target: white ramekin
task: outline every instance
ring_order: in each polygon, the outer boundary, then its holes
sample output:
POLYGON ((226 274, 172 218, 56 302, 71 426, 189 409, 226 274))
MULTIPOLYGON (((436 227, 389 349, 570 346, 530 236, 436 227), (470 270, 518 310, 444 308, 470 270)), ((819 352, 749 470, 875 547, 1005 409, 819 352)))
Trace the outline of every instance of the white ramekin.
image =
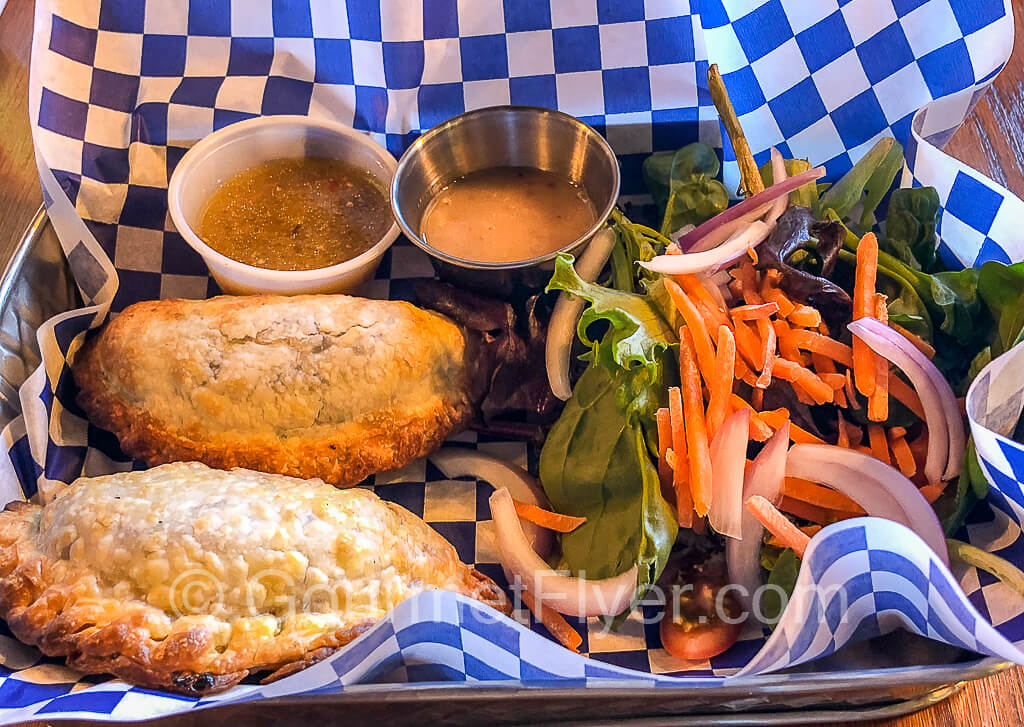
POLYGON ((373 276, 385 251, 392 245, 400 231, 394 220, 386 233, 373 247, 352 259, 326 268, 296 271, 276 271, 249 265, 227 257, 205 244, 194 231, 206 202, 219 185, 237 173, 266 161, 285 158, 327 157, 340 159, 365 169, 377 179, 385 191, 389 188, 397 163, 391 154, 365 134, 337 123, 295 115, 282 115, 250 119, 229 125, 202 139, 185 154, 173 172, 168 188, 168 202, 171 218, 179 233, 203 258, 213 276, 224 292, 241 295, 260 293, 288 294, 353 292, 373 276))

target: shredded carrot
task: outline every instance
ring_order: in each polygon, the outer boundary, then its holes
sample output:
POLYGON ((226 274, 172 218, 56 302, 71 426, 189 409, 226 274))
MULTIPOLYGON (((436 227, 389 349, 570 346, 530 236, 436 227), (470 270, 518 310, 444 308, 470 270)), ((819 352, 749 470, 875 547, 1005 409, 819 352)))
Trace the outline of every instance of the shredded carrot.
POLYGON ((901 426, 894 426, 889 429, 889 433, 891 437, 905 437, 908 433, 907 429, 901 426))
POLYGON ((837 340, 813 331, 802 329, 792 329, 788 336, 792 344, 800 349, 826 356, 838 363, 848 367, 852 366, 853 356, 851 348, 837 340))
POLYGON ((761 287, 761 295, 764 300, 768 302, 775 302, 779 307, 779 313, 782 317, 787 318, 792 314, 796 306, 777 285, 778 280, 780 277, 778 271, 770 270, 766 272, 764 280, 761 287))
POLYGON ((814 523, 825 524, 832 522, 836 518, 827 510, 786 496, 782 497, 779 505, 779 509, 794 516, 814 523))
POLYGON ((750 425, 750 430, 751 438, 759 442, 767 441, 774 433, 772 429, 761 417, 761 413, 756 410, 753 406, 738 395, 734 394, 730 396, 730 408, 732 412, 746 407, 751 412, 750 425))
POLYGON ((790 422, 790 439, 795 443, 802 443, 825 444, 824 440, 805 430, 792 422, 789 411, 785 408, 780 408, 774 410, 761 412, 759 416, 766 424, 776 431, 782 427, 788 419, 790 422))
POLYGON ((771 302, 772 303, 748 304, 735 307, 730 310, 730 314, 735 320, 748 321, 764 318, 769 318, 780 310, 777 303, 771 302))
POLYGON ((556 640, 570 650, 578 653, 582 642, 582 637, 567 621, 560 613, 542 603, 538 604, 532 595, 527 590, 522 590, 520 595, 524 603, 534 615, 536 619, 542 623, 556 640))
POLYGON ((767 499, 759 495, 754 495, 746 501, 746 507, 770 533, 779 539, 785 546, 793 549, 798 556, 802 557, 811 539, 798 528, 767 499))
POLYGON ((694 508, 699 518, 708 514, 711 502, 711 463, 699 376, 696 367, 696 358, 692 336, 689 330, 684 328, 681 332, 680 343, 680 358, 683 406, 683 412, 686 422, 687 451, 690 465, 690 485, 693 498, 694 508))
MULTIPOLYGON (((853 320, 875 316, 875 302, 878 249, 877 239, 873 233, 868 233, 861 240, 856 253, 856 267, 853 302, 853 320)), ((875 389, 875 356, 871 348, 857 336, 853 337, 853 359, 854 379, 857 389, 865 396, 870 396, 875 389)))
POLYGON ((814 370, 821 378, 832 385, 835 390, 835 403, 842 408, 847 408, 847 398, 845 392, 845 384, 846 380, 845 375, 839 373, 834 360, 821 354, 812 353, 810 355, 814 370), (840 382, 839 386, 836 386, 836 381, 840 382), (832 378, 836 376, 840 379, 832 378))
POLYGON ((842 392, 845 385, 845 377, 843 374, 835 373, 818 373, 819 377, 833 388, 838 393, 842 392))
POLYGON ((779 351, 783 357, 806 366, 808 361, 804 355, 794 343, 791 336, 792 330, 783 318, 773 319, 772 324, 775 330, 778 342, 779 351))
POLYGON ((903 429, 895 427, 889 430, 889 443, 893 456, 900 471, 908 478, 912 477, 916 474, 917 468, 914 458, 909 446, 906 441, 905 434, 901 434, 897 433, 897 429, 903 429))
MULTIPOLYGON (((890 362, 883 356, 874 353, 875 375, 875 388, 869 397, 868 406, 868 419, 874 422, 881 422, 887 420, 889 416, 889 370, 890 362)), ((888 325, 888 314, 885 295, 875 294, 875 319, 884 324, 888 325)))
MULTIPOLYGON (((801 532, 805 533, 808 537, 812 537, 823 528, 821 525, 809 525, 807 526, 803 526, 799 528, 801 532)), ((774 535, 771 535, 765 542, 769 545, 774 547, 783 548, 788 547, 774 535)))
POLYGON ((805 367, 795 362, 780 358, 776 358, 773 372, 774 376, 803 388, 818 404, 832 403, 834 399, 834 390, 814 373, 805 367))
POLYGON ((753 372, 740 355, 735 358, 735 378, 741 380, 750 386, 755 387, 757 378, 753 372))
POLYGON ((862 427, 851 422, 844 422, 847 431, 847 435, 850 442, 850 447, 855 449, 860 446, 864 439, 864 431, 862 427))
POLYGON ((708 436, 713 438, 715 434, 724 422, 729 412, 729 399, 732 394, 736 354, 736 348, 735 339, 731 330, 725 326, 720 326, 717 335, 717 349, 714 367, 714 379, 709 384, 710 395, 706 416, 707 420, 708 436))
POLYGON ((784 487, 784 495, 825 509, 853 513, 864 514, 863 509, 852 500, 841 493, 808 480, 786 477, 784 487))
POLYGON ((675 501, 673 486, 673 472, 666 459, 666 452, 673 445, 670 412, 668 408, 660 408, 656 414, 659 447, 658 466, 658 471, 662 494, 673 505, 675 501))
POLYGON ((889 386, 890 394, 920 419, 924 420, 925 417, 922 403, 916 391, 900 377, 892 374, 889 379, 889 386))
POLYGON ((673 303, 680 312, 686 324, 692 331, 699 368, 706 383, 710 385, 714 378, 714 372, 715 356, 710 336, 704 320, 691 299, 679 285, 669 278, 665 278, 665 286, 673 303))
POLYGON ((822 322, 820 312, 807 305, 801 304, 795 306, 794 310, 787 316, 787 320, 795 326, 806 328, 817 328, 822 322))
POLYGON ((844 373, 846 379, 845 392, 848 402, 850 408, 859 409, 860 407, 853 381, 851 370, 847 369, 844 373))
POLYGON ((757 381, 757 389, 767 388, 771 383, 773 369, 776 358, 775 354, 776 348, 776 335, 770 320, 766 318, 758 318, 756 323, 761 340, 761 373, 757 381))
POLYGON ((754 408, 760 411, 763 407, 764 390, 756 387, 751 391, 751 402, 754 408))
POLYGON ((549 511, 532 504, 513 499, 514 506, 518 516, 522 519, 547 529, 562 533, 571 532, 586 522, 586 518, 567 515, 549 511))
POLYGON ((690 527, 693 519, 693 503, 689 480, 689 469, 687 441, 684 423, 684 413, 682 395, 679 387, 670 387, 668 393, 672 439, 672 448, 676 462, 673 468, 673 476, 672 480, 678 521, 681 527, 690 527))
POLYGON ((814 398, 809 395, 801 386, 794 386, 792 389, 794 394, 799 402, 808 406, 815 406, 817 403, 814 398))
POLYGON ((887 440, 884 431, 880 424, 872 423, 867 426, 871 455, 887 464, 891 464, 891 460, 887 440))
POLYGON ((742 265, 730 271, 731 275, 735 270, 736 278, 741 284, 741 294, 745 304, 752 306, 761 305, 765 303, 758 292, 757 279, 757 274, 753 266, 750 261, 744 261, 742 265))
POLYGON ((926 485, 918 489, 921 493, 930 504, 933 504, 940 497, 944 490, 946 485, 945 481, 926 485))
POLYGON ((850 445, 850 440, 846 428, 846 424, 841 412, 837 412, 837 446, 848 448, 850 445))
POLYGON ((935 350, 933 346, 916 334, 902 326, 894 323, 890 326, 899 332, 906 338, 916 347, 930 359, 934 358, 935 350))
POLYGON ((738 350, 747 364, 756 370, 760 370, 761 358, 761 342, 748 323, 736 322, 734 329, 734 333, 738 350))
POLYGON ((728 317, 720 307, 696 275, 678 275, 673 278, 693 300, 700 306, 713 329, 717 329, 718 325, 729 325, 728 317))

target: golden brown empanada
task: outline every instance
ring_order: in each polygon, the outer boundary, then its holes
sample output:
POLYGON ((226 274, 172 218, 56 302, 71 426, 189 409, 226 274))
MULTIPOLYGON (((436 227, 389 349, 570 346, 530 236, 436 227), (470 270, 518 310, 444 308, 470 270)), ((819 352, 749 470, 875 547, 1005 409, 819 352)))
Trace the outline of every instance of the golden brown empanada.
POLYGON ((437 448, 447 436, 469 423, 477 397, 471 391, 476 356, 462 330, 447 318, 400 301, 378 301, 340 295, 292 296, 261 296, 143 302, 128 307, 79 350, 73 369, 81 404, 92 422, 116 434, 125 453, 151 464, 192 460, 223 469, 242 467, 305 478, 318 477, 340 486, 355 485, 371 473, 401 467, 437 448))
POLYGON ((426 590, 447 589, 473 597, 508 613, 508 599, 494 583, 459 560, 453 547, 418 517, 364 489, 339 490, 320 481, 296 479, 244 470, 218 471, 197 463, 174 463, 149 470, 76 480, 45 506, 13 501, 0 515, 0 614, 17 638, 52 656, 65 656, 69 666, 90 673, 109 673, 143 686, 171 690, 195 696, 226 688, 256 670, 278 670, 272 677, 283 675, 323 658, 358 636, 404 599, 426 590))

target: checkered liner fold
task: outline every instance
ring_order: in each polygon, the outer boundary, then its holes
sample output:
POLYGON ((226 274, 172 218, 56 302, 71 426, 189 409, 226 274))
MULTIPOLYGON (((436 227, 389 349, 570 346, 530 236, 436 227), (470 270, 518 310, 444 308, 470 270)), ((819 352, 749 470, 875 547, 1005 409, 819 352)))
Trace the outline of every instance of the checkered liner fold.
MULTIPOLYGON (((37 331, 43 362, 20 390, 23 415, 2 431, 9 455, 0 465, 0 494, 12 500, 89 475, 133 468, 110 434, 90 426, 77 406, 67 364, 87 331, 132 302, 160 297, 204 297, 218 292, 201 261, 176 233, 166 213, 168 175, 191 143, 227 123, 262 114, 297 113, 338 119, 370 134, 397 155, 425 128, 467 109, 505 102, 556 107, 580 117, 605 134, 621 159, 625 197, 641 195, 640 165, 647 154, 701 139, 721 149, 723 136, 703 80, 709 62, 718 62, 759 163, 771 147, 824 164, 834 180, 883 135, 894 135, 908 150, 903 183, 936 186, 943 204, 940 252, 954 266, 1024 259, 1024 244, 1009 226, 1024 213, 1020 199, 939 151, 1010 55, 1014 29, 1008 0, 349 0, 208 0, 174 4, 145 0, 38 0, 32 63, 30 110, 44 199, 87 307, 54 317, 37 331)), ((583 657, 556 646, 526 612, 508 620, 454 594, 430 593, 405 602, 378 626, 332 658, 270 686, 247 684, 200 702, 79 675, 0 634, 0 723, 53 715, 115 720, 155 716, 234 700, 335 691, 381 678, 417 681, 549 682, 585 686, 614 680, 699 687, 808 661, 856 640, 903 628, 974 651, 1023 662, 1012 642, 1024 641, 1024 602, 988 574, 969 569, 951 575, 916 536, 895 523, 866 518, 831 525, 816 537, 803 562, 797 595, 771 636, 748 632, 734 649, 705 663, 677 662, 661 648, 652 606, 644 605, 613 635, 580 620, 583 657)), ((961 536, 1024 566, 1023 449, 998 434, 1020 409, 1023 384, 1006 362, 1024 355, 1018 350, 991 364, 970 393, 971 424, 994 494, 973 513, 961 536)), ((365 486, 417 513, 454 544, 462 559, 504 583, 495 557, 485 482, 447 479, 423 460, 401 471, 374 476, 365 486)), ((370 292, 378 297, 409 298, 410 279, 430 274, 430 265, 414 247, 399 241, 387 255, 370 292)), ((465 434, 448 444, 485 450, 528 467, 537 453, 520 444, 465 434)), ((722 154, 727 185, 739 182, 734 156, 726 141, 722 154)))

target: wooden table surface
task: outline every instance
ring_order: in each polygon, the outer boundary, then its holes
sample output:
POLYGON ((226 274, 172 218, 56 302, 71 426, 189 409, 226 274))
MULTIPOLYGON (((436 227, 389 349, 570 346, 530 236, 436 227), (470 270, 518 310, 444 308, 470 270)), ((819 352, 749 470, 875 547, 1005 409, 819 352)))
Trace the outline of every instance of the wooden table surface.
MULTIPOLYGON (((42 202, 33 156, 27 108, 27 94, 33 6, 31 0, 10 0, 0 19, 0 224, 0 260, 5 260, 42 202)), ((1015 49, 1008 66, 949 144, 947 151, 1024 197, 1024 0, 1012 0, 1019 21, 1015 49)), ((980 682, 968 684, 961 692, 948 700, 921 712, 903 718, 873 723, 878 727, 995 727, 1024 724, 1024 670, 1017 668, 980 682)))

